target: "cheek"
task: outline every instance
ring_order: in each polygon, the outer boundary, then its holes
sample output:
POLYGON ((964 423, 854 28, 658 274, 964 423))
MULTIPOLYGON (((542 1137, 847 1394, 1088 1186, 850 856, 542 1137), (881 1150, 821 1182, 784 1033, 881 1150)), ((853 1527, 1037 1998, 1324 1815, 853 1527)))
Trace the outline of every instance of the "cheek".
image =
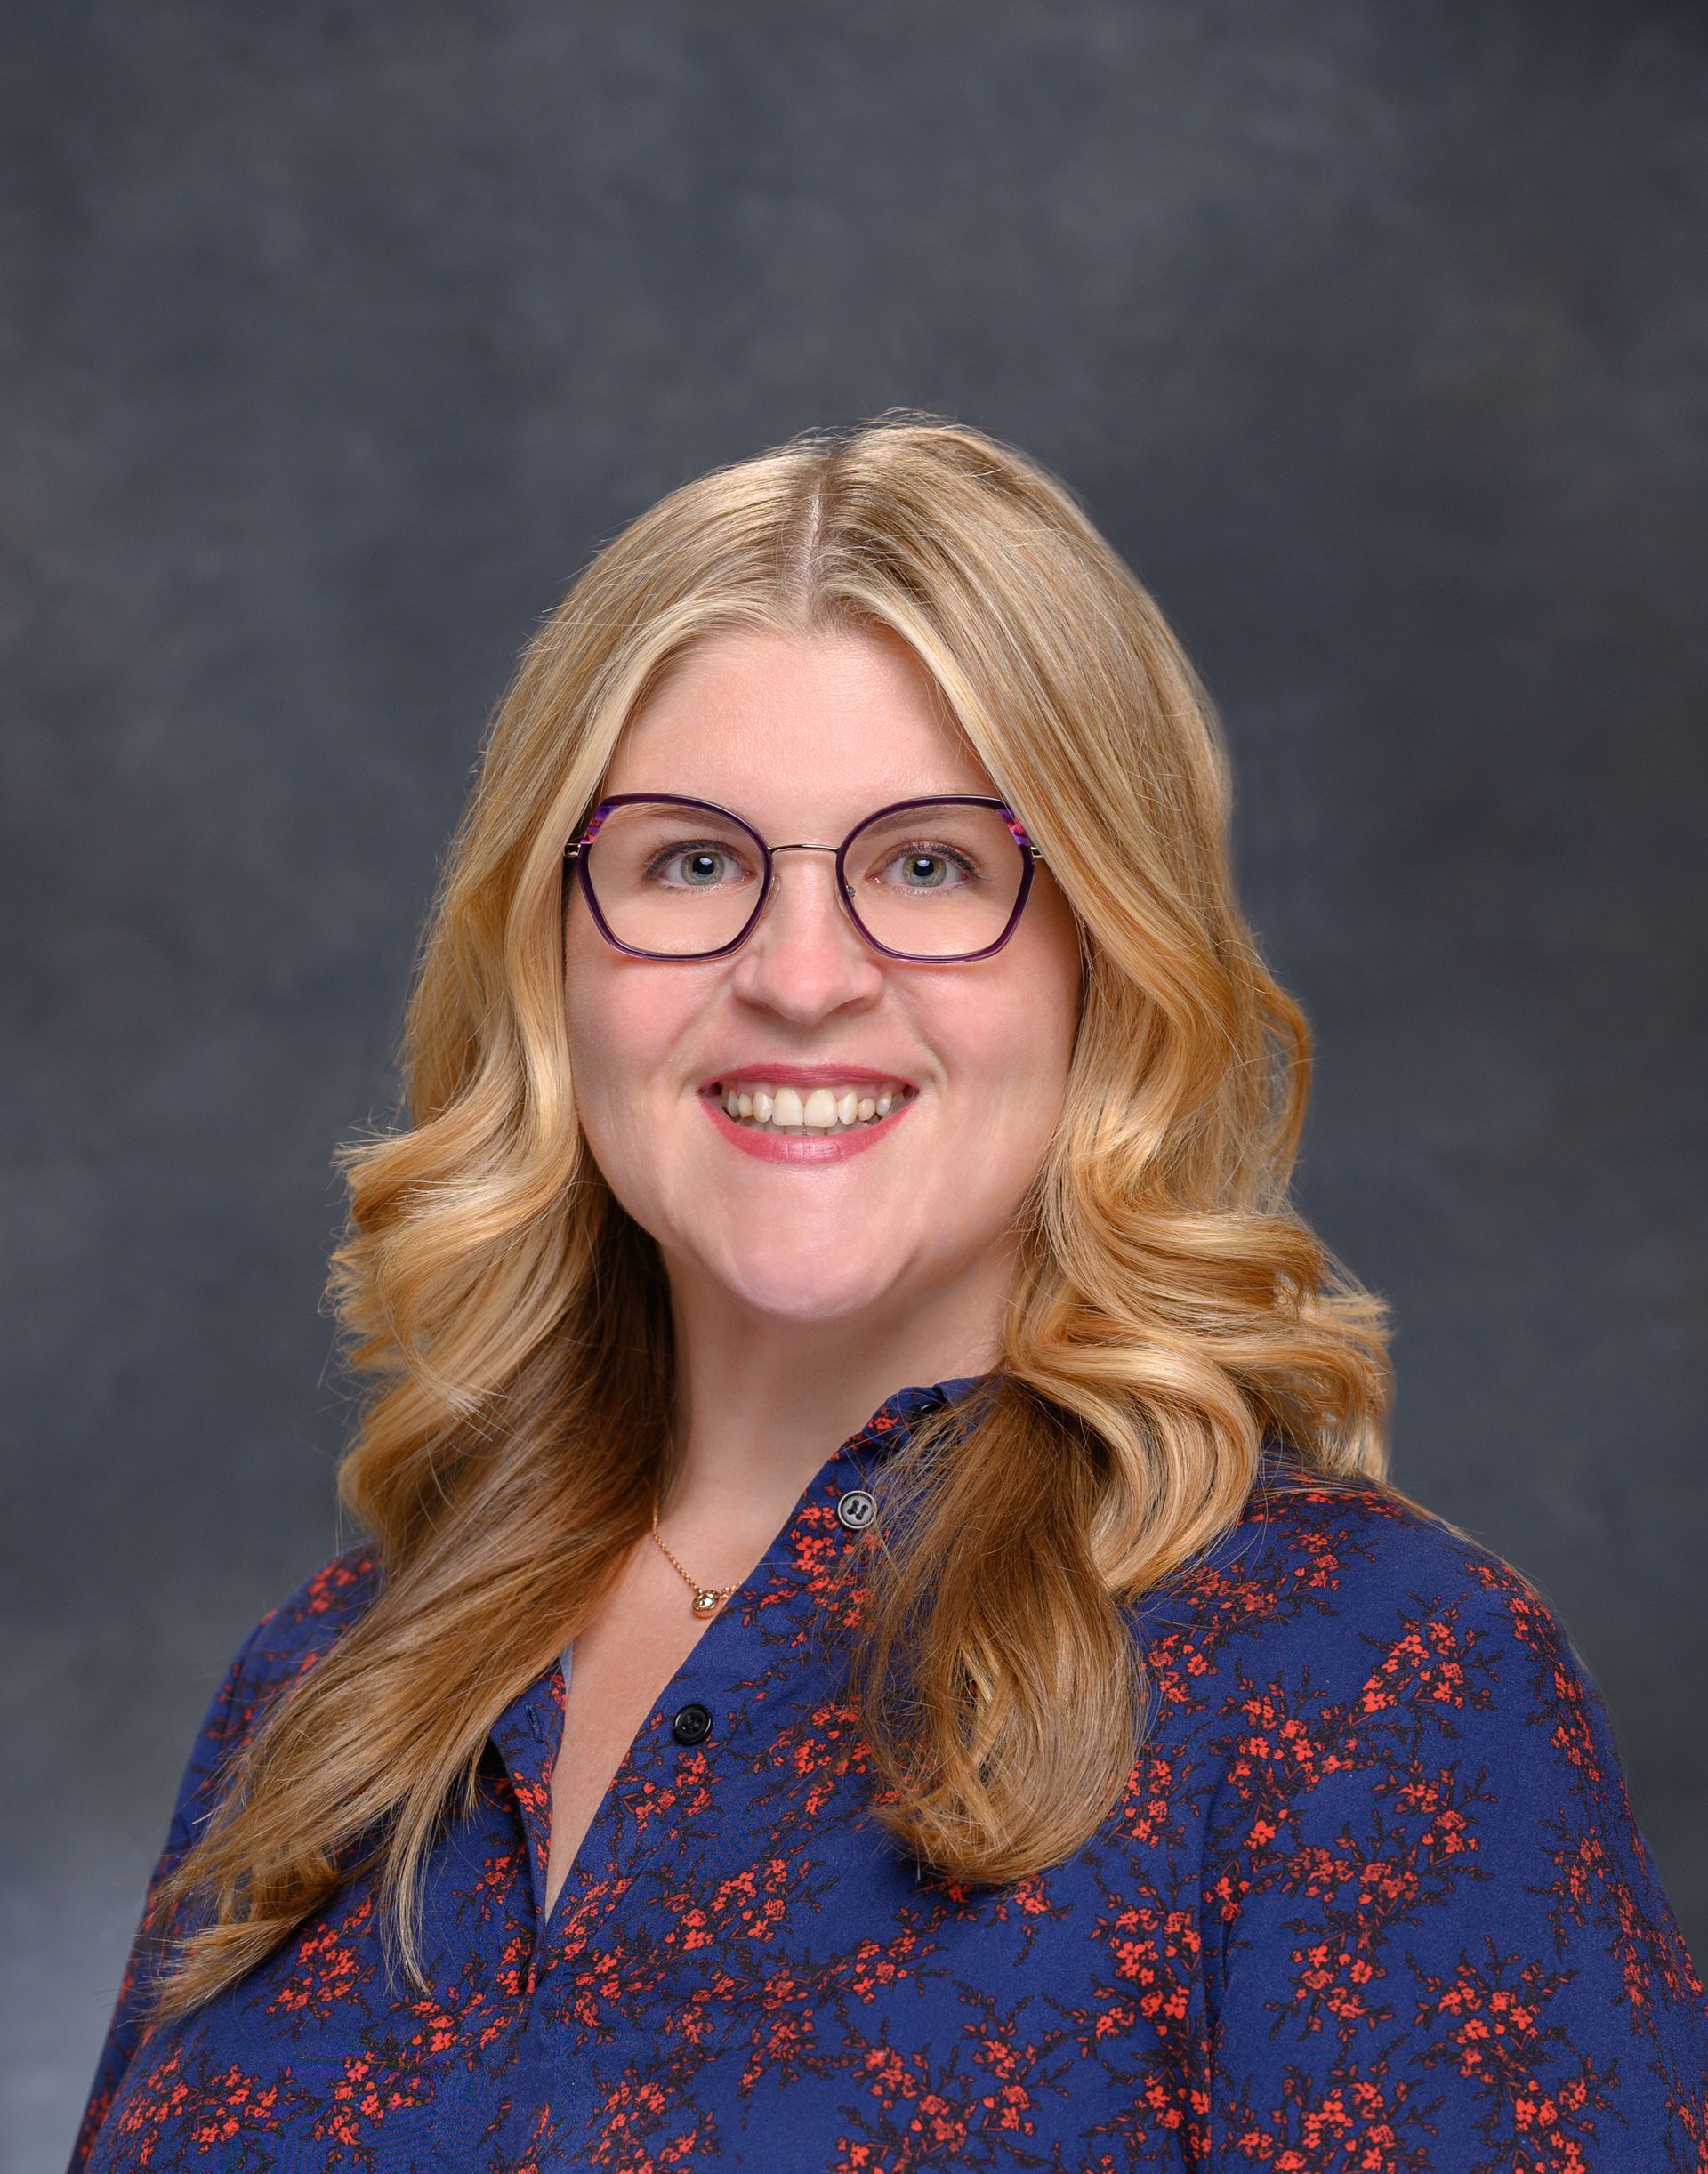
POLYGON ((600 1097, 608 1071, 620 1059, 611 1024, 611 1004, 593 963, 571 954, 567 964, 564 994, 566 1030, 575 1096, 584 1109, 600 1097))
POLYGON ((692 1091, 686 1078, 686 1052, 696 1042, 706 1008, 716 1000, 715 985, 706 971, 627 961, 606 944, 584 916, 567 934, 564 995, 566 1028, 576 1115, 592 1155, 620 1202, 650 1229, 683 1144, 694 1139, 681 1121, 692 1091))
POLYGON ((1071 924, 1058 925, 1057 917, 1044 913, 1009 946, 1014 954, 1008 971, 980 987, 969 985, 964 1018, 969 1040, 977 1040, 978 1060, 992 1081, 1011 1093, 1017 1104, 1033 1110, 1046 1107, 1053 1118, 1065 1086, 1077 1034, 1081 1002, 1079 955, 1071 924))
POLYGON ((984 1116, 969 1129, 968 1147, 994 1177, 1000 1160, 1006 1191, 1023 1192, 1046 1155, 1059 1122, 1077 1033, 1079 1008, 1076 958, 1071 973, 1052 953, 1040 972, 1018 977, 1003 1002, 991 1006, 980 1027, 975 1066, 984 1116))
POLYGON ((566 1011, 576 1114, 587 1151, 619 1203, 643 1228, 652 1229, 657 1220, 657 1198, 661 1166, 656 1100, 646 1090, 654 1065, 647 1035, 647 1019, 630 1017, 611 989, 592 978, 567 994, 566 1011))
POLYGON ((1072 990, 1060 992, 1031 978, 1017 977, 1012 985, 981 992, 981 1002, 965 1011, 944 1046, 949 1077, 949 1103, 961 1106, 952 1121, 949 1151, 963 1166, 970 1160, 991 1171, 999 1160, 1005 1167, 1040 1161, 1059 1121, 1076 1028, 1077 1008, 1072 990))
POLYGON ((600 942, 596 952, 584 944, 569 946, 564 993, 566 1027, 576 1099, 590 1137, 640 1121, 651 1088, 655 1091, 677 1036, 669 1005, 670 991, 655 985, 649 987, 600 942))

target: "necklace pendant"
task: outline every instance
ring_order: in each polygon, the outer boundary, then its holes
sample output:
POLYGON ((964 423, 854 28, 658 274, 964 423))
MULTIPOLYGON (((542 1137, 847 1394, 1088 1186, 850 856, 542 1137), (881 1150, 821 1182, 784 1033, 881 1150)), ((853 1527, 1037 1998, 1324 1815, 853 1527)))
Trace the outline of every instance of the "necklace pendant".
POLYGON ((720 1605, 721 1597, 715 1590, 705 1589, 696 1589, 691 1611, 697 1616, 708 1616, 715 1613, 720 1605))

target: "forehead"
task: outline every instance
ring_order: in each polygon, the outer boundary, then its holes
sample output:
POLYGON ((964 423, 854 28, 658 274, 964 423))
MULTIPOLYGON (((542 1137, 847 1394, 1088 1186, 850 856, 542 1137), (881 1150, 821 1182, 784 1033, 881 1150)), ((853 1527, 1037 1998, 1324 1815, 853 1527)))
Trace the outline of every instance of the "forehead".
POLYGON ((721 802, 766 825, 810 821, 848 827, 879 804, 931 793, 994 793, 996 789, 922 663, 899 638, 877 632, 841 632, 797 639, 742 631, 707 635, 680 657, 626 727, 604 781, 604 792, 674 792, 721 802))

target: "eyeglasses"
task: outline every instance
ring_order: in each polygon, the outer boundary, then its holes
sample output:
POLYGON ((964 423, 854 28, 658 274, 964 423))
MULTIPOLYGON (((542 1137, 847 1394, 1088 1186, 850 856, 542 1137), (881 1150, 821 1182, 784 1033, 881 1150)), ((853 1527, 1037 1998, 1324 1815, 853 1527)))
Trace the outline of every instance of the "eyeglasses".
POLYGON ((723 956, 739 948, 755 927, 775 886, 774 855, 793 849, 835 853, 835 895, 866 943, 890 958, 924 962, 965 962, 988 956, 1006 943, 1019 921, 1041 853, 1004 801, 979 795, 934 796, 890 803, 865 818, 838 846, 804 842, 770 846, 744 817, 708 801, 681 795, 627 793, 608 797, 594 809, 577 841, 567 848, 597 927, 615 947, 639 957, 678 961, 723 956))

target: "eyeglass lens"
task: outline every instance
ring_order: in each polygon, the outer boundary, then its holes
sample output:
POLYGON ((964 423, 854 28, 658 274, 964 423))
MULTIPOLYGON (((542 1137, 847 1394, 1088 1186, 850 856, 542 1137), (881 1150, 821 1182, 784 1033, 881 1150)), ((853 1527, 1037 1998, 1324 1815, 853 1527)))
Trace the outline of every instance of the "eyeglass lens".
MULTIPOLYGON (((1000 938, 1014 908, 1025 874, 1024 852, 999 809, 945 801, 921 805, 872 817, 851 840, 844 862, 853 914, 870 938, 888 950, 919 957, 951 958, 982 950, 1000 938)), ((754 841, 743 826, 706 810, 660 801, 635 801, 610 809, 591 845, 583 846, 586 878, 613 937, 635 949, 677 957, 719 950, 738 938, 758 903, 764 866, 754 841)))

